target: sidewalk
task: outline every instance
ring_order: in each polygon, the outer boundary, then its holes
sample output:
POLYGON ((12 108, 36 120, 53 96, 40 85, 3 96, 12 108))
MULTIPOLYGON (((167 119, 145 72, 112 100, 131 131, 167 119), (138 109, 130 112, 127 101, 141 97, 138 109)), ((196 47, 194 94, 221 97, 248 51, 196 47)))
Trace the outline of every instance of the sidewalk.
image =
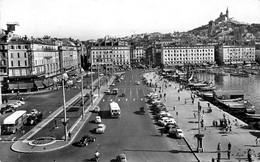
MULTIPOLYGON (((47 118, 46 118, 40 123, 22 137, 11 146, 11 150, 18 152, 30 153, 41 152, 47 152, 56 150, 67 146, 71 144, 78 133, 88 119, 91 114, 90 109, 91 111, 92 107, 90 104, 85 110, 84 113, 84 118, 79 118, 72 127, 67 131, 71 133, 71 138, 66 141, 60 140, 56 140, 51 143, 44 144, 40 145, 31 145, 30 142, 32 142, 27 140, 35 134, 52 120, 61 112, 63 111, 63 106, 60 107, 47 118)), ((93 106, 97 105, 102 98, 103 96, 103 92, 108 88, 109 84, 100 88, 100 96, 98 96, 98 89, 97 89, 93 92, 94 98, 93 102, 94 102, 93 106)), ((74 97, 70 100, 66 102, 66 105, 70 105, 73 102, 79 97, 81 96, 81 93, 80 93, 74 97)), ((83 94, 85 95, 86 94, 90 92, 90 90, 84 90, 83 94)), ((109 82, 109 83, 113 82, 113 81, 115 77, 112 77, 109 82)), ((99 80, 95 80, 93 84, 95 85, 95 83, 99 80)))
MULTIPOLYGON (((203 145, 204 153, 197 153, 197 139, 193 136, 198 133, 198 119, 197 115, 198 109, 198 101, 202 107, 202 111, 204 110, 206 112, 208 105, 208 101, 203 101, 197 97, 195 99, 194 104, 192 104, 191 99, 191 91, 187 90, 180 91, 178 94, 179 83, 173 82, 165 83, 164 80, 160 81, 159 76, 154 73, 150 73, 144 75, 148 80, 152 79, 152 84, 157 83, 158 86, 164 85, 162 91, 162 97, 166 92, 166 102, 163 98, 161 99, 165 104, 168 110, 172 115, 184 133, 185 139, 190 146, 192 150, 201 162, 209 162, 213 161, 212 158, 217 162, 217 146, 219 142, 221 145, 221 162, 234 161, 247 161, 247 151, 250 147, 253 153, 253 157, 254 161, 259 161, 257 158, 260 151, 260 145, 256 147, 256 137, 260 137, 260 131, 253 129, 249 128, 247 124, 233 116, 223 111, 217 107, 211 104, 210 105, 212 109, 212 113, 206 113, 203 115, 205 128, 201 128, 201 134, 206 135, 203 139, 203 145), (230 132, 221 129, 221 127, 213 127, 213 121, 216 120, 223 119, 223 114, 225 114, 226 118, 231 120, 232 126, 232 131, 230 132), (231 144, 231 155, 229 160, 227 154, 228 146, 229 141, 231 144), (175 111, 173 111, 174 104, 176 107, 175 111), (165 88, 165 84, 168 84, 167 88, 165 88), (194 111, 196 115, 196 119, 194 116, 194 111), (178 96, 180 97, 180 101, 178 100, 178 96), (184 103, 186 98, 186 104, 184 103)), ((158 93, 159 89, 158 87, 156 91, 158 93)), ((152 89, 155 91, 155 88, 152 89)))

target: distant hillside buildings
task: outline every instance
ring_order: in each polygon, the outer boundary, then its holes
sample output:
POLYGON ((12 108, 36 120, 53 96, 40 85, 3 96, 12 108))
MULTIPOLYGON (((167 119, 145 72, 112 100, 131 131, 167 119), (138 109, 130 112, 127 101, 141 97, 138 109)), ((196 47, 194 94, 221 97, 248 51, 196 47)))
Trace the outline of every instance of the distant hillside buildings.
POLYGON ((229 17, 229 12, 227 8, 225 15, 221 12, 219 17, 214 20, 209 22, 209 24, 188 32, 178 32, 163 34, 158 32, 137 34, 120 38, 113 38, 107 37, 96 40, 80 41, 69 38, 51 38, 49 35, 42 38, 33 38, 21 37, 15 34, 14 35, 15 27, 19 23, 7 23, 7 30, 1 30, 0 35, 0 75, 4 91, 28 91, 41 89, 53 85, 59 81, 63 72, 67 72, 71 75, 79 73, 81 67, 87 70, 91 69, 94 71, 100 70, 105 73, 110 73, 130 67, 137 67, 140 65, 166 67, 182 66, 186 64, 209 66, 214 64, 225 65, 256 64, 256 60, 260 61, 260 31, 256 23, 251 29, 249 26, 236 26, 237 23, 229 17), (247 32, 250 30, 257 34, 247 32))

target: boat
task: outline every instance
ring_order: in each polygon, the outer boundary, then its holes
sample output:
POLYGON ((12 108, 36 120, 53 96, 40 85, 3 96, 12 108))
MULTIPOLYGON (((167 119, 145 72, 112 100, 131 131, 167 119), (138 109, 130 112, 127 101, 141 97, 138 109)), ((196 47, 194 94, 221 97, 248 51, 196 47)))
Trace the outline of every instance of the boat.
POLYGON ((249 73, 243 72, 234 72, 229 74, 231 75, 229 76, 235 76, 244 77, 248 77, 251 75, 249 73))
POLYGON ((224 102, 224 103, 226 106, 227 111, 233 114, 245 114, 245 113, 249 114, 253 114, 255 113, 255 109, 254 104, 253 106, 249 100, 241 100, 239 101, 232 101, 224 102))

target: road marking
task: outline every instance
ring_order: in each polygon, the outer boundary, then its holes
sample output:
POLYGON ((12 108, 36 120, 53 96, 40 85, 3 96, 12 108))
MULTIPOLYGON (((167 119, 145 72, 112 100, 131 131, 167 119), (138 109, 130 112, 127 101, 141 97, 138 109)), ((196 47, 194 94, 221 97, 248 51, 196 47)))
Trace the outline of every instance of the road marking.
POLYGON ((127 97, 126 100, 127 102, 127 97))
POLYGON ((141 101, 143 101, 143 98, 141 98, 141 101))
POLYGON ((135 101, 135 98, 132 100, 135 101))

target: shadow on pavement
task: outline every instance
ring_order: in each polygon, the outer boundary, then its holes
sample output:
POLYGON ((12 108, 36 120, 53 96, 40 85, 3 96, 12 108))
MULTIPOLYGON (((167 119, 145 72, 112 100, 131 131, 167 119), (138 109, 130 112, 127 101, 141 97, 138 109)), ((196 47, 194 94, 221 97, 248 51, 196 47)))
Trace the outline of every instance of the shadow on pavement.
POLYGON ((122 151, 136 152, 168 152, 176 154, 177 153, 190 153, 193 151, 189 151, 175 150, 131 150, 125 149, 122 151))
POLYGON ((260 137, 260 132, 257 132, 249 131, 249 133, 256 137, 260 137))

